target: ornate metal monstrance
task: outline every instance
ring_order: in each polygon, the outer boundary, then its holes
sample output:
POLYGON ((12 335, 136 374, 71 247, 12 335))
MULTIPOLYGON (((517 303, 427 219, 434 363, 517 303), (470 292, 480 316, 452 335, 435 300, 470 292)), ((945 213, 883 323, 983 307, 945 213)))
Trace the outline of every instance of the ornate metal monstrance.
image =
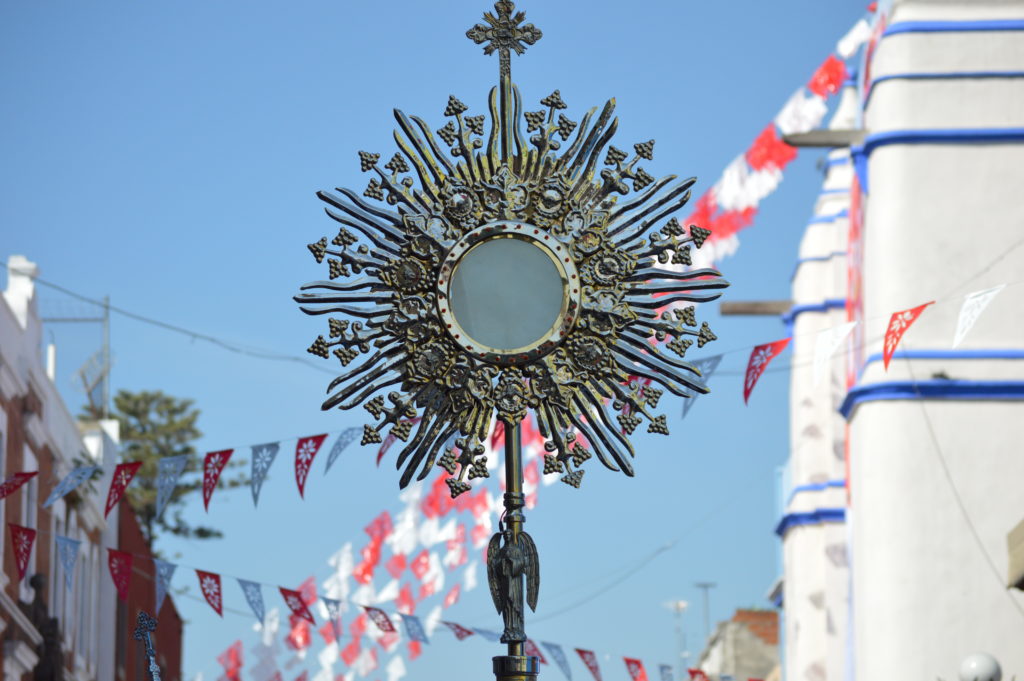
POLYGON ((331 382, 323 409, 365 407, 375 421, 365 426, 361 444, 381 443, 384 431, 406 443, 397 457, 401 486, 425 477, 436 463, 450 474, 446 481, 454 498, 470 489, 469 481, 488 474, 483 444, 496 416, 505 426, 507 488, 504 524, 492 541, 488 570, 495 604, 504 617, 510 656, 522 656, 523 578, 532 608, 537 596, 537 562, 534 544, 523 531, 519 423, 531 411, 545 440, 544 473, 561 473, 563 481, 578 488, 591 452, 608 468, 633 475, 631 435, 646 418, 648 432, 669 434, 666 415, 654 413, 664 388, 682 398, 707 391, 694 367, 682 360, 688 348, 716 339, 706 323, 697 325, 693 303, 714 300, 727 285, 716 270, 691 268, 691 246, 699 249, 710 232, 695 225, 685 229, 672 215, 686 203, 695 179, 653 178, 640 164, 653 158, 654 140, 634 144, 632 155, 609 144, 617 126, 613 100, 573 122, 558 90, 540 100, 541 109, 527 112, 510 75, 510 55, 541 39, 541 33, 505 0, 466 34, 488 54, 499 53, 500 81, 491 91, 487 114, 467 115, 466 104, 451 95, 444 111, 447 122, 435 131, 422 119, 395 110, 397 152, 381 167, 379 153, 359 152, 361 170, 373 174, 361 196, 345 188, 317 193, 340 232, 308 245, 318 263, 327 261, 330 280, 308 283, 296 300, 307 314, 329 315, 329 334, 317 338, 308 351, 327 359, 333 354, 347 370, 331 382))

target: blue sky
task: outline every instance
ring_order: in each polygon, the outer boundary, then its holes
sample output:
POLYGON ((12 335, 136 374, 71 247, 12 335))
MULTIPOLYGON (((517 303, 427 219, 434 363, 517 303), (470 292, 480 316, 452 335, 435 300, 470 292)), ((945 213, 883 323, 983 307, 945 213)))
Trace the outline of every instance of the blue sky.
MULTIPOLYGON (((97 2, 93 3, 8 2, 0 6, 0 80, 2 84, 0 258, 22 253, 40 265, 42 277, 94 299, 107 295, 122 308, 247 346, 299 357, 322 329, 290 300, 300 283, 322 276, 304 245, 334 230, 314 195, 319 188, 364 186, 356 151, 392 152, 393 106, 440 125, 449 93, 482 112, 498 66, 463 35, 490 5, 478 1, 366 3, 202 3, 188 0, 176 3, 97 2)), ((785 336, 785 327, 774 318, 719 318, 716 304, 701 310, 720 339, 703 353, 729 352, 706 396, 667 439, 639 438, 635 480, 594 468, 580 491, 560 484, 545 489, 527 524, 541 551, 543 587, 531 637, 599 651, 606 681, 626 681, 621 655, 641 658, 650 672, 675 658, 673 618, 662 602, 682 598, 695 604, 684 623, 691 650, 699 651, 703 628, 695 581, 712 580, 711 621, 727 618, 736 607, 766 607, 764 595, 776 576, 775 470, 788 456, 788 372, 768 372, 745 408, 739 380, 751 346, 785 336), (678 541, 612 589, 605 587, 667 542, 678 541)), ((528 103, 559 89, 574 115, 616 96, 620 143, 657 139, 651 174, 697 175, 702 192, 752 140, 865 10, 865 2, 610 2, 519 2, 545 37, 513 63, 513 75, 528 103)), ((113 389, 156 389, 195 400, 201 409, 202 452, 358 426, 361 415, 318 410, 329 375, 300 364, 256 359, 115 315, 112 323, 113 389)), ((397 476, 387 461, 377 471, 371 449, 352 448, 326 478, 319 460, 300 500, 289 467, 279 461, 254 511, 247 489, 215 496, 208 519, 226 531, 220 542, 167 542, 163 548, 190 565, 273 584, 296 585, 310 575, 327 576, 326 558, 347 539, 362 544, 362 528, 380 509, 397 509, 397 476)), ((780 190, 762 204, 755 226, 741 233, 740 252, 721 263, 731 300, 787 298, 796 248, 820 184, 819 152, 807 150, 789 167, 780 190)), ((250 620, 230 613, 221 622, 203 602, 178 600, 186 619, 185 672, 216 678, 215 655, 237 638, 251 641, 250 620)), ((444 672, 459 679, 488 674, 497 646, 439 636, 409 668, 411 680, 444 672)), ((72 387, 72 373, 101 343, 96 325, 50 325, 45 337, 58 343, 58 384, 74 412, 85 398, 72 387)), ((500 621, 481 587, 445 614, 468 625, 497 628, 500 621)), ((41 288, 44 315, 94 315, 89 306, 41 288)), ((239 591, 227 586, 227 606, 245 611, 239 591)), ((189 515, 205 515, 197 497, 189 515)), ((575 659, 574 675, 587 674, 575 659)))

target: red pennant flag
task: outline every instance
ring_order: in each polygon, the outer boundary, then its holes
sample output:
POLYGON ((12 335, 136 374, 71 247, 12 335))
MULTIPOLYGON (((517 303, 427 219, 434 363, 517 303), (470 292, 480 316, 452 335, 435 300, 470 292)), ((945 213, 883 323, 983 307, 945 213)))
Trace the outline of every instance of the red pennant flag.
POLYGON ((526 656, 530 656, 537 657, 539 662, 542 664, 549 664, 537 645, 531 639, 527 639, 524 644, 524 652, 526 656))
POLYGON ((394 626, 389 616, 382 610, 378 608, 370 606, 362 606, 370 620, 372 620, 381 632, 386 633, 395 632, 394 626))
POLYGON ((333 622, 327 621, 318 630, 326 645, 328 645, 336 640, 333 622))
POLYGON ((456 583, 446 595, 443 602, 443 607, 448 608, 454 605, 458 601, 460 594, 460 585, 456 583))
POLYGON ((294 681, 308 681, 308 671, 304 670, 298 677, 296 677, 294 681))
POLYGON ((407 583, 402 586, 400 593, 396 599, 396 608, 399 613, 410 615, 414 614, 415 606, 415 602, 410 585, 407 583))
POLYGON ((222 606, 222 600, 221 579, 219 574, 202 571, 197 569, 196 572, 202 592, 207 602, 219 616, 223 617, 222 606))
POLYGON ((295 473, 300 496, 304 498, 304 488, 306 480, 314 458, 327 436, 323 434, 299 439, 296 446, 295 473))
POLYGON ((274 675, 268 680, 271 681, 283 681, 283 677, 281 672, 279 670, 274 673, 274 675))
POLYGON ((315 625, 315 621, 306 604, 300 591, 279 587, 280 592, 286 603, 293 615, 315 625))
POLYGON ((595 653, 591 651, 575 648, 576 651, 592 674, 596 681, 602 681, 602 679, 598 665, 597 659, 595 653))
POLYGON ((397 631, 393 631, 382 635, 377 641, 377 642, 386 652, 391 653, 397 644, 400 637, 397 631))
POLYGON ((759 379, 772 359, 783 351, 791 339, 786 338, 774 342, 756 346, 751 353, 745 375, 743 397, 746 405, 750 395, 759 379))
POLYGON ((899 343, 907 329, 916 321, 926 307, 934 303, 934 300, 916 307, 893 313, 884 337, 883 358, 884 368, 888 369, 889 363, 899 343))
POLYGON ((641 661, 639 659, 624 657, 624 660, 632 681, 649 681, 641 661))
POLYGON ((118 464, 114 472, 108 494, 104 516, 105 518, 122 497, 126 488, 134 477, 143 462, 135 462, 118 464))
POLYGON ((237 640, 217 657, 217 661, 225 670, 224 678, 228 681, 240 681, 240 673, 243 666, 243 650, 241 640, 237 640))
POLYGON ((819 96, 824 97, 836 93, 847 78, 847 73, 845 63, 834 55, 830 55, 819 67, 813 75, 807 85, 808 89, 819 96))
POLYGON ((393 556, 386 562, 385 567, 388 572, 393 578, 398 579, 404 571, 407 565, 405 554, 393 554, 393 556))
POLYGON ((393 524, 389 512, 385 509, 367 525, 364 529, 374 543, 379 543, 387 539, 391 534, 393 530, 393 524))
POLYGON ((227 464, 233 452, 233 448, 220 451, 207 453, 205 457, 203 471, 203 493, 204 507, 208 512, 208 505, 220 476, 222 471, 227 464))
POLYGON ((311 646, 312 642, 311 628, 309 622, 296 615, 292 614, 288 616, 291 629, 285 640, 287 646, 294 651, 303 650, 311 646))
POLYGON ((689 668, 688 671, 691 681, 695 679, 698 681, 708 681, 707 677, 702 670, 698 669, 689 668))
POLYGON ((2 483, 0 483, 0 499, 4 499, 15 491, 33 477, 37 475, 37 472, 16 472, 2 483))
POLYGON ((747 162, 753 170, 758 171, 772 167, 781 170, 797 157, 798 152, 796 148, 786 143, 779 138, 774 123, 769 123, 758 136, 747 151, 745 155, 747 162))
POLYGON ((409 657, 410 661, 417 659, 420 655, 422 651, 422 647, 420 642, 415 640, 408 641, 409 657))
POLYGON ((360 639, 357 635, 346 647, 341 650, 340 657, 347 666, 352 666, 355 661, 358 657, 360 653, 360 639))
POLYGON ((424 548, 411 563, 411 569, 416 578, 422 580, 429 570, 429 552, 424 548))
POLYGON ((366 630, 366 625, 367 617, 365 613, 360 613, 352 622, 350 625, 350 633, 353 637, 358 639, 366 630))
POLYGON ((14 549, 19 582, 24 578, 27 568, 36 533, 34 529, 20 526, 12 523, 8 523, 14 549))
POLYGON ((133 558, 133 554, 108 548, 108 565, 111 576, 117 590, 118 598, 122 601, 127 601, 133 558))
POLYGON ((450 628, 458 640, 462 641, 473 634, 474 632, 456 623, 444 621, 442 623, 450 628))

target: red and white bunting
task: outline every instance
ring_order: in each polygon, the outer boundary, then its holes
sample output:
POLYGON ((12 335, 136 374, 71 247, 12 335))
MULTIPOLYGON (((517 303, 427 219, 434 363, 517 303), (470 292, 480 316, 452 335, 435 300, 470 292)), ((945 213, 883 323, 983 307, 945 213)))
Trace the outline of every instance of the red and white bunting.
POLYGON ((837 93, 848 75, 844 61, 831 54, 817 69, 807 84, 807 89, 816 94, 823 97, 837 93))
POLYGON ((449 608, 456 604, 460 595, 460 584, 455 584, 446 595, 443 602, 443 608, 449 608))
POLYGON ((141 466, 142 461, 118 464, 113 474, 110 489, 109 487, 104 517, 106 517, 122 497, 127 487, 141 466))
POLYGON ((892 314, 884 337, 883 354, 883 361, 886 371, 900 341, 907 330, 917 319, 926 307, 934 303, 934 300, 916 307, 901 311, 892 314))
POLYGON ((527 639, 524 643, 524 654, 527 656, 532 656, 538 658, 539 663, 544 664, 549 664, 540 649, 532 639, 527 639))
POLYGON ((295 467, 295 473, 297 485, 300 493, 300 497, 304 497, 304 487, 314 458, 327 436, 327 434, 312 436, 299 439, 296 446, 295 467))
POLYGON ((4 499, 23 485, 33 477, 37 475, 37 472, 17 472, 5 480, 0 485, 0 499, 4 499))
POLYGON ((576 651, 594 677, 596 681, 602 681, 602 679, 598 665, 597 658, 594 652, 592 651, 575 648, 576 651))
POLYGON ((396 632, 395 628, 389 616, 382 610, 378 608, 370 606, 363 606, 367 615, 382 633, 387 633, 396 632))
POLYGON ((207 453, 205 456, 203 470, 203 484, 202 488, 204 504, 204 508, 208 511, 209 502, 215 489, 220 476, 224 468, 227 464, 233 452, 233 448, 219 451, 207 453))
POLYGON ((347 666, 351 667, 358 657, 361 649, 360 638, 356 636, 341 650, 340 655, 342 660, 347 666))
POLYGON ((203 595, 208 603, 219 616, 223 617, 223 611, 221 581, 220 575, 215 573, 207 572, 197 569, 196 572, 203 595))
POLYGON ((462 641, 463 640, 474 634, 474 632, 454 622, 443 621, 442 623, 450 628, 458 640, 462 641))
POLYGON ((748 403, 749 397, 759 379, 773 358, 780 354, 790 342, 790 337, 773 342, 756 346, 751 353, 745 375, 743 395, 745 404, 748 403))
POLYGON ((316 624, 314 618, 308 608, 301 592, 296 590, 287 589, 283 587, 278 587, 286 604, 289 608, 292 614, 312 624, 316 624))
POLYGON ((129 593, 129 588, 133 559, 133 555, 130 553, 108 548, 108 567, 120 601, 127 601, 129 593))
POLYGON ((623 657, 624 661, 632 681, 648 681, 648 677, 641 661, 635 658, 623 657))
POLYGON ((952 347, 957 348, 971 329, 984 310, 996 295, 1005 288, 1005 284, 968 294, 965 298, 958 316, 957 326, 952 347))
POLYGON ((708 681, 708 677, 706 675, 703 671, 699 669, 690 668, 686 671, 688 671, 691 681, 708 681))
POLYGON ((19 581, 23 579, 26 572, 36 533, 34 529, 8 523, 11 535, 19 581))

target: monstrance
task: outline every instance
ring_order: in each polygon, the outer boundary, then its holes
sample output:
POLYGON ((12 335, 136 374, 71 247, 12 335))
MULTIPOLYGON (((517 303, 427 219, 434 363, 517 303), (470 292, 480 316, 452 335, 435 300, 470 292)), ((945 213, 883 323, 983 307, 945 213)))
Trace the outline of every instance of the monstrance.
POLYGON ((496 416, 505 428, 506 511, 488 550, 488 579, 497 610, 503 615, 508 655, 493 658, 498 678, 536 676, 536 658, 524 656, 523 600, 535 609, 539 580, 536 547, 524 530, 520 422, 530 411, 545 442, 544 472, 578 488, 592 453, 608 468, 633 476, 631 435, 646 419, 648 432, 669 435, 666 415, 653 413, 665 389, 681 398, 708 392, 697 369, 683 359, 689 347, 716 339, 706 322, 698 326, 694 304, 716 299, 728 284, 715 269, 692 267, 691 248, 700 248, 711 232, 695 225, 684 228, 672 215, 686 203, 696 179, 654 178, 639 165, 653 158, 654 140, 634 144, 632 155, 609 144, 617 128, 613 100, 573 122, 558 90, 540 100, 541 109, 527 112, 509 73, 511 52, 522 53, 543 35, 509 1, 500 1, 465 35, 499 57, 499 84, 491 90, 487 115, 465 115, 469 107, 451 95, 444 111, 447 122, 435 131, 423 119, 395 110, 397 152, 381 167, 379 153, 359 152, 361 170, 373 174, 361 196, 346 188, 319 192, 329 216, 341 225, 337 235, 308 245, 318 264, 327 261, 330 279, 307 284, 295 299, 309 315, 329 315, 329 334, 317 338, 308 351, 323 358, 336 357, 347 370, 331 382, 322 409, 365 407, 374 421, 364 426, 362 444, 381 443, 383 431, 406 443, 396 458, 402 487, 441 466, 453 498, 469 490, 471 480, 488 475, 483 443, 496 416))

